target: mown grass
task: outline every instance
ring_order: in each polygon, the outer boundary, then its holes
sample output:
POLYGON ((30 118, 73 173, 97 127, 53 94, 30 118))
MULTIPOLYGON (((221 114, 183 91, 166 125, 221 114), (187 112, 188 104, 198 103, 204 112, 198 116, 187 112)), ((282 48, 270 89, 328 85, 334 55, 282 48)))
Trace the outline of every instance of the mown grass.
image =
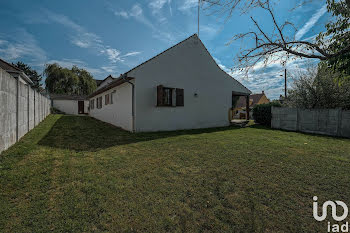
POLYGON ((326 232, 327 222, 318 223, 312 216, 312 196, 317 195, 321 204, 324 200, 342 200, 350 206, 350 140, 266 129, 262 127, 234 128, 233 127, 172 132, 131 134, 110 125, 85 116, 51 115, 23 138, 14 146, 0 155, 0 232, 206 232, 326 232))

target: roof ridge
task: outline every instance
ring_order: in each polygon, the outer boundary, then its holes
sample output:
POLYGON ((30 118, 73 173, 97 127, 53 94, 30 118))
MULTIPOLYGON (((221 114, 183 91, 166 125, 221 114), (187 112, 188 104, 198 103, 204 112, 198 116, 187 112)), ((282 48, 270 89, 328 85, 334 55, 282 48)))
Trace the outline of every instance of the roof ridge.
POLYGON ((181 41, 165 50, 154 56, 138 65, 126 72, 123 74, 127 74, 139 67, 152 60, 168 51, 176 47, 186 41, 195 36, 199 39, 199 38, 196 33, 187 38, 181 41))

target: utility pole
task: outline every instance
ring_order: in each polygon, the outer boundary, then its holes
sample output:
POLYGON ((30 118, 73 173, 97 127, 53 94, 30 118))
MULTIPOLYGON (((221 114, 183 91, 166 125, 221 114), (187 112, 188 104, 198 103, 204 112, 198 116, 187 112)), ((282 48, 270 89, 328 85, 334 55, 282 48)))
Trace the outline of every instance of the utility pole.
POLYGON ((198 34, 197 34, 199 38, 199 32, 200 18, 200 0, 198 0, 198 34))
POLYGON ((285 73, 284 75, 285 77, 285 98, 287 98, 287 70, 285 67, 285 71, 284 69, 285 73))

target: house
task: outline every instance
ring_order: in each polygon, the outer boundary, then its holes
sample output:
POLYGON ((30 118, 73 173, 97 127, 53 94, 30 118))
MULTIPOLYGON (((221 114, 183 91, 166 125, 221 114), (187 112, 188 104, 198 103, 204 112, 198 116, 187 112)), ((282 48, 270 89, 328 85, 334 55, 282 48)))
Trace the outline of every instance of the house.
POLYGON ((103 80, 99 80, 95 79, 97 86, 97 90, 102 88, 103 87, 107 85, 116 79, 117 78, 115 78, 110 75, 108 76, 103 80))
MULTIPOLYGON (((255 105, 268 103, 271 102, 267 98, 263 90, 262 93, 255 94, 251 94, 249 98, 249 103, 250 115, 250 119, 252 116, 252 111, 251 111, 255 105)), ((234 109, 233 110, 234 114, 233 118, 240 119, 245 119, 246 117, 246 100, 243 96, 239 97, 236 105, 234 109)))
POLYGON ((82 114, 87 114, 88 112, 89 102, 87 98, 87 96, 67 95, 59 94, 50 94, 51 104, 51 106, 55 108, 64 113, 69 114, 75 115, 82 114))
POLYGON ((229 112, 232 107, 232 96, 236 95, 249 97, 251 93, 248 89, 221 69, 216 63, 196 34, 195 34, 161 53, 128 71, 107 85, 101 88, 89 96, 90 106, 90 115, 95 118, 120 127, 126 130, 134 132, 161 131, 228 126, 230 122, 229 112))

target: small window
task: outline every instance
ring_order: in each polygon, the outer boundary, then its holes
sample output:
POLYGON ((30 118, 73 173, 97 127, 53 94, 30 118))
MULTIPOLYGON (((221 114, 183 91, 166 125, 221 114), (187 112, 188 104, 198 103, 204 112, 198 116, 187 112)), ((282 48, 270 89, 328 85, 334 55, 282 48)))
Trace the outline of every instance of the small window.
POLYGON ((170 88, 164 88, 163 91, 163 102, 164 100, 163 105, 166 106, 172 106, 172 89, 170 88))
POLYGON ((157 106, 184 106, 184 89, 178 88, 174 89, 176 88, 163 87, 162 85, 158 85, 160 86, 157 86, 157 106), (175 99, 176 101, 174 105, 173 104, 173 96, 175 93, 175 99))
POLYGON ((177 88, 176 91, 176 106, 184 106, 184 89, 177 88))
POLYGON ((102 107, 102 97, 98 97, 96 100, 96 104, 98 109, 101 109, 102 107))
POLYGON ((90 101, 90 109, 94 109, 94 99, 93 99, 91 100, 90 101))
POLYGON ((108 93, 106 96, 105 94, 105 105, 108 105, 109 104, 109 100, 110 96, 108 93))
POLYGON ((110 104, 113 104, 114 98, 116 91, 114 90, 110 95, 110 104))

